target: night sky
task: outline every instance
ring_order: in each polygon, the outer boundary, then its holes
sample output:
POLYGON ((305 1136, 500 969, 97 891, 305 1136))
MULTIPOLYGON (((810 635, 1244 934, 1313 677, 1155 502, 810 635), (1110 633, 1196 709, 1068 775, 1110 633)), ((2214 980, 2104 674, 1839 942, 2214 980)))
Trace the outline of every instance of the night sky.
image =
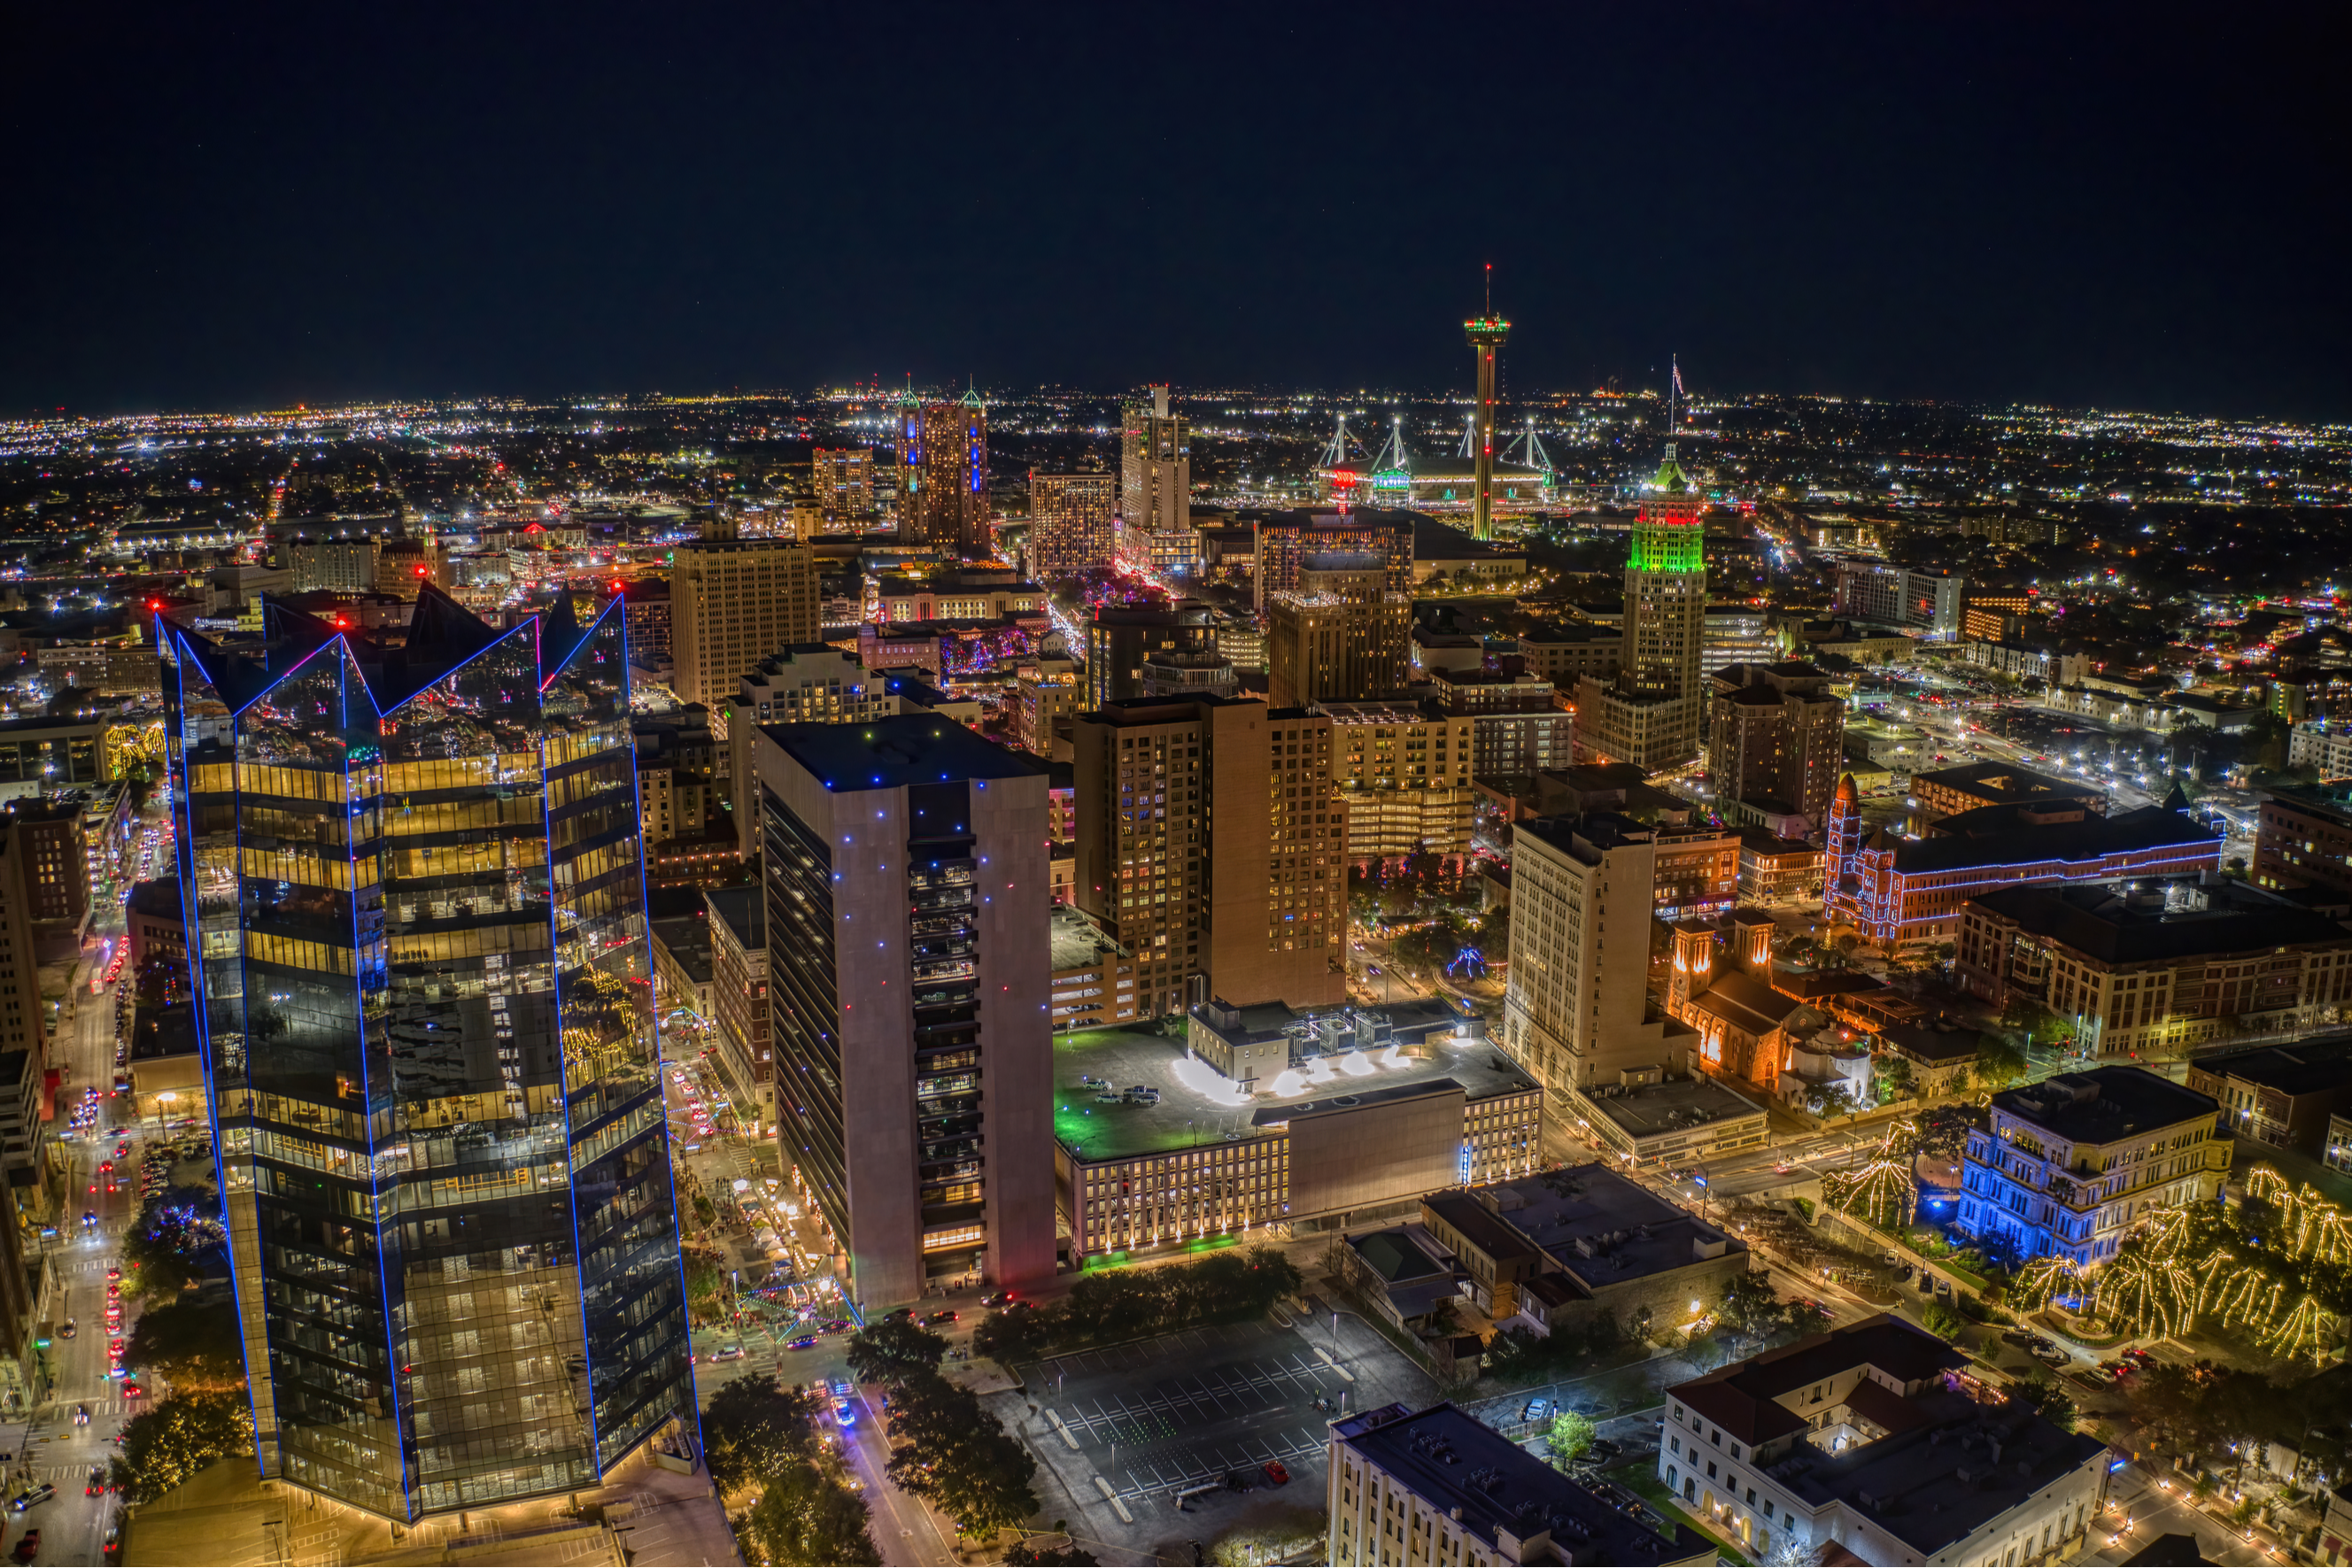
POLYGON ((1660 384, 1670 350, 1696 392, 1791 392, 2352 418, 2344 93, 2326 11, 1890 5, 1872 7, 983 5, 622 6, 581 0, 557 6, 19 7, 0 56, 9 189, 0 262, 12 308, 0 347, 0 413, 269 405, 371 397, 806 388, 861 377, 1117 391, 1143 382, 1445 391, 1469 378, 1460 331, 1488 260, 1515 337, 1505 357, 1506 392, 1660 384))

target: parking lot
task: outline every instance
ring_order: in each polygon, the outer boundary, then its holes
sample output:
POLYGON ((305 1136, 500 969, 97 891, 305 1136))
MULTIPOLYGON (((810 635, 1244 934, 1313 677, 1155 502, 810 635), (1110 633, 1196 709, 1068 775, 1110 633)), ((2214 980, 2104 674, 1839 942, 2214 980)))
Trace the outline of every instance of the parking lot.
MULTIPOLYGON (((1319 1497, 1326 1445, 1325 1424, 1343 1408, 1360 1408, 1359 1388, 1321 1362, 1299 1332, 1259 1322, 1192 1330, 1143 1343, 1052 1358, 1022 1369, 1028 1388, 1079 1448, 1068 1457, 1089 1464, 1127 1501, 1167 1502, 1176 1491, 1238 1474, 1255 1487, 1268 1486, 1263 1467, 1276 1461, 1288 1469, 1291 1486, 1319 1497)), ((1041 1440, 1069 1452, 1058 1436, 1041 1440)))

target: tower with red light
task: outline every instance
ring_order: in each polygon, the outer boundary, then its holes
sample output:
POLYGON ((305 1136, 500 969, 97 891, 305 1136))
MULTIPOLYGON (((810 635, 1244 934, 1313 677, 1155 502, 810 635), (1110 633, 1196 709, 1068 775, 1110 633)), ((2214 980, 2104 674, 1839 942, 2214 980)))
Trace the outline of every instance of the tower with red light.
POLYGON ((1476 382, 1473 537, 1482 542, 1492 538, 1492 494, 1495 445, 1495 411, 1497 355, 1510 330, 1509 323, 1491 310, 1491 264, 1487 264, 1488 300, 1486 314, 1465 322, 1465 337, 1475 354, 1476 382))

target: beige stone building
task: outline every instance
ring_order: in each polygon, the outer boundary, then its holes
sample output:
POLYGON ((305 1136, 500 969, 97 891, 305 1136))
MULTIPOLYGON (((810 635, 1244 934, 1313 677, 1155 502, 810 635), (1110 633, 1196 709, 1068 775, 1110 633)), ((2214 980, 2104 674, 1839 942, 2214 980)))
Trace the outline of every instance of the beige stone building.
POLYGON ((1139 1017, 1176 1015, 1213 996, 1313 1007, 1344 1000, 1346 809, 1332 784, 1332 720, 1322 715, 1247 700, 1190 696, 1121 700, 1077 716, 1073 727, 1077 838, 1076 903, 1136 958, 1139 1017))
POLYGON ((1367 551, 1308 556, 1296 586, 1266 596, 1265 654, 1271 699, 1277 706, 1386 698, 1401 691, 1406 683, 1411 656, 1411 597, 1387 589, 1381 559, 1367 551))
POLYGON ((685 543, 675 548, 671 591, 673 688, 680 702, 714 706, 737 695, 740 678, 772 653, 793 644, 816 642, 819 624, 817 570, 812 547, 794 540, 717 538, 685 543))
POLYGON ((1662 1021, 1647 1019, 1647 975, 1658 831, 1613 813, 1595 812, 1576 818, 1541 819, 1519 825, 1514 838, 1510 959, 1501 1043, 1506 1052, 1562 1102, 1570 1092, 1611 1091, 1653 1082, 1681 1065, 1662 1021))
POLYGON ((1471 787, 1475 716, 1447 713, 1432 702, 1334 702, 1318 705, 1334 727, 1334 776, 1348 814, 1347 854, 1352 862, 1393 859, 1424 849, 1442 855, 1467 854, 1476 798, 1471 787))

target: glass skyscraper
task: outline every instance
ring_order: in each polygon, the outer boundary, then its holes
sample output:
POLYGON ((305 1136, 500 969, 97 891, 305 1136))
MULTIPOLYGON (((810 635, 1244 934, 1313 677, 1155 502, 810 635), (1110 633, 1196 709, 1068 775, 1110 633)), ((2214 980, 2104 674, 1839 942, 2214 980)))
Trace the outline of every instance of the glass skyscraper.
POLYGON ((682 1267, 657 1058, 622 601, 583 629, 569 601, 500 632, 427 586, 399 647, 271 603, 259 645, 221 645, 159 622, 181 876, 235 1284, 263 1472, 395 1521, 587 1486, 671 1421, 696 1421, 682 1267))

